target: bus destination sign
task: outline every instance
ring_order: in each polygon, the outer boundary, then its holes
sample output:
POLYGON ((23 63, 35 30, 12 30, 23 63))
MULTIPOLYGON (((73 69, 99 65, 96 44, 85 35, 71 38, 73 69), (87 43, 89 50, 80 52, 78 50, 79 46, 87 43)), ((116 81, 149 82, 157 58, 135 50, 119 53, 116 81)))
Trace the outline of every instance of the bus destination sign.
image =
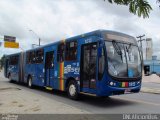
POLYGON ((16 37, 4 35, 4 41, 13 42, 17 41, 16 40, 16 37))

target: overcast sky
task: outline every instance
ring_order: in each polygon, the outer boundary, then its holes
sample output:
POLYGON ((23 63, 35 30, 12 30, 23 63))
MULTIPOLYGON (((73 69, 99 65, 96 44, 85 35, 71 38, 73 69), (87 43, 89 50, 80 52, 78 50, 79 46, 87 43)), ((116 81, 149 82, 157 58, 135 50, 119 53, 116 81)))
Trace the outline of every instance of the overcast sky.
POLYGON ((102 0, 0 0, 0 41, 2 42, 3 35, 8 35, 17 37, 17 40, 20 44, 21 49, 8 49, 0 46, 0 58, 4 54, 8 54, 13 53, 18 51, 22 51, 22 49, 26 50, 31 48, 32 44, 38 44, 38 37, 33 33, 28 30, 33 30, 42 40, 42 44, 46 44, 55 41, 95 30, 100 29, 112 30, 121 32, 126 33, 135 37, 139 35, 145 34, 147 38, 148 37, 152 38, 153 40, 154 54, 160 56, 160 18, 160 9, 157 4, 155 0, 151 0, 150 4, 152 5, 153 9, 150 15, 149 19, 140 18, 133 14, 129 13, 128 7, 108 3, 107 1, 105 2, 102 0))

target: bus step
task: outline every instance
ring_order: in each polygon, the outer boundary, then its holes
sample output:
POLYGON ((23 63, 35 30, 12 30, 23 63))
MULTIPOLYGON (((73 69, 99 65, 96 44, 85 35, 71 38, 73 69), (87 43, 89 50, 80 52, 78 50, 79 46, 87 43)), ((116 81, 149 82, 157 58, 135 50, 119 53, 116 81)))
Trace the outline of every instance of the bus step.
POLYGON ((79 93, 82 94, 92 96, 96 96, 96 94, 93 94, 82 92, 79 93))
POLYGON ((53 90, 53 88, 45 86, 47 87, 44 87, 48 90, 53 90))

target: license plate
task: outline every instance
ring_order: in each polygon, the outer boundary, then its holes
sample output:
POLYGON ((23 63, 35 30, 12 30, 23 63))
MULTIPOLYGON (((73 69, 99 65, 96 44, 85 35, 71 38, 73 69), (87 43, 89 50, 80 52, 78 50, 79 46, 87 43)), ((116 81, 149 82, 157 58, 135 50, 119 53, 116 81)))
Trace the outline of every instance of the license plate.
POLYGON ((125 93, 130 93, 131 91, 131 89, 125 89, 125 93))

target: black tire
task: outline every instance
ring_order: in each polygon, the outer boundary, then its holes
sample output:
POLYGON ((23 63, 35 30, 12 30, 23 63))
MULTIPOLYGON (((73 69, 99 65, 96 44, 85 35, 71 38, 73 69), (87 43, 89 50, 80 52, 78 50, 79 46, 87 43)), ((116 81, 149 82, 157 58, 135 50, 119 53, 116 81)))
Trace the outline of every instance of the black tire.
POLYGON ((8 77, 10 83, 12 83, 13 82, 11 76, 11 74, 9 74, 8 77))
POLYGON ((76 81, 72 80, 71 80, 68 85, 67 90, 68 96, 69 98, 74 100, 78 100, 79 96, 78 93, 78 89, 76 81))
POLYGON ((27 84, 29 88, 33 88, 32 81, 32 77, 28 77, 28 81, 27 84))

